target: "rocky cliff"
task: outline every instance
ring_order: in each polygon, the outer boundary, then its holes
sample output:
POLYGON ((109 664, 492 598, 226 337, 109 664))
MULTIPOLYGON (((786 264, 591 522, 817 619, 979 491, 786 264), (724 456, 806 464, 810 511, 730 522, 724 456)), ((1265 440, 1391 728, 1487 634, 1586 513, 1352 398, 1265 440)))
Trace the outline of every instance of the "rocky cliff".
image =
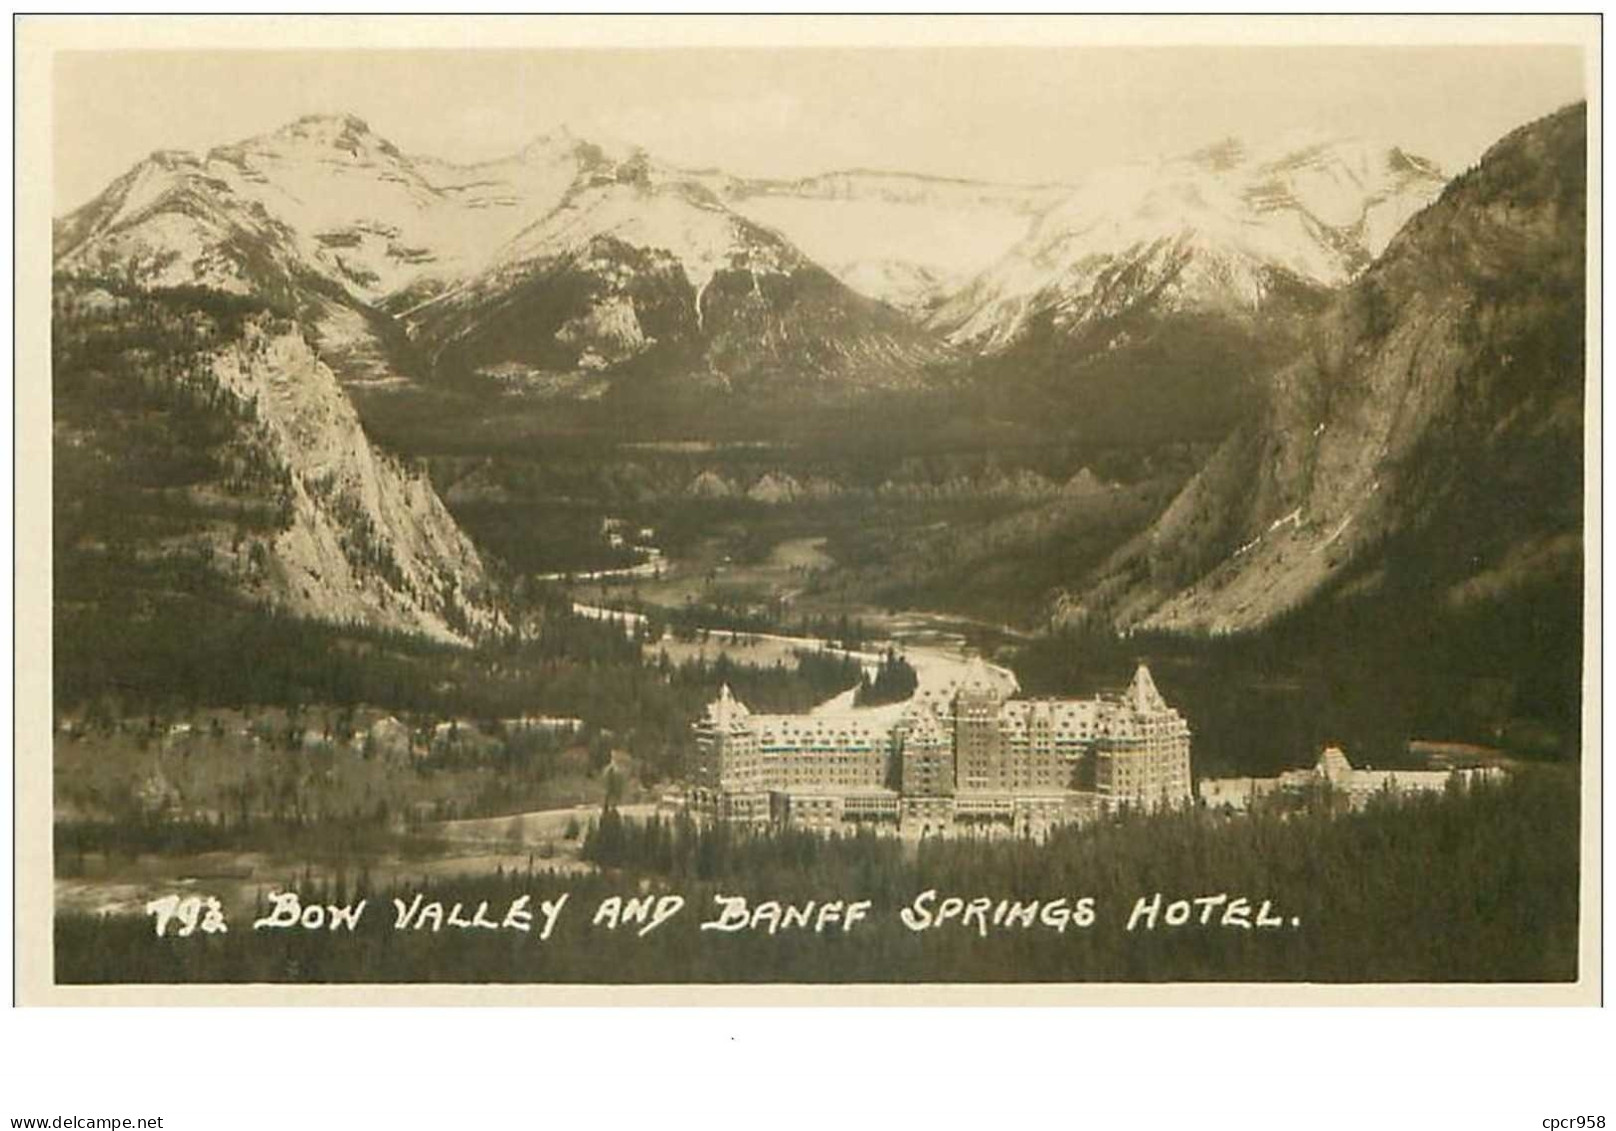
POLYGON ((245 325, 241 339, 213 354, 211 369, 222 387, 254 406, 271 452, 287 473, 289 522, 267 542, 268 551, 252 574, 252 593, 296 615, 420 633, 458 643, 503 627, 489 601, 488 582, 478 552, 458 527, 426 478, 369 445, 354 409, 333 375, 295 328, 258 321, 245 325))
POLYGON ((1254 629, 1327 593, 1364 593, 1391 584, 1427 592, 1431 605, 1462 604, 1580 568, 1585 310, 1585 108, 1577 105, 1510 134, 1406 226, 1367 271, 1337 298, 1313 330, 1303 355, 1268 378, 1257 418, 1238 428, 1146 534, 1127 545, 1059 606, 1065 616, 1103 616, 1122 626, 1219 633, 1254 629))
POLYGON ((295 321, 267 310, 258 302, 198 292, 98 287, 60 280, 53 326, 57 568, 65 599, 135 603, 177 592, 194 597, 215 586, 291 614, 460 642, 503 628, 482 561, 423 476, 370 445, 350 400, 295 321), (101 579, 80 587, 74 578, 101 579))

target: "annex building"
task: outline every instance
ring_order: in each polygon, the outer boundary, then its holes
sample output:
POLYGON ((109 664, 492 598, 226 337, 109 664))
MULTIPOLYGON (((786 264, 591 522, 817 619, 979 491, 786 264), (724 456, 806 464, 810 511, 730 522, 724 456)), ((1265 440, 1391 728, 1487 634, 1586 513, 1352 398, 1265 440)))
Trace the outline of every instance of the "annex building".
POLYGON ((701 816, 744 824, 794 824, 827 829, 867 823, 921 835, 944 834, 975 826, 1031 833, 1078 820, 1109 806, 1173 807, 1191 801, 1190 730, 1182 716, 1163 700, 1147 668, 1141 664, 1125 692, 1086 699, 1016 699, 980 669, 945 690, 919 693, 899 715, 868 710, 792 715, 754 714, 724 687, 695 724, 697 760, 688 804, 701 816))
POLYGON ((1373 798, 1444 792, 1451 787, 1465 787, 1478 782, 1498 780, 1505 772, 1497 766, 1419 770, 1380 770, 1354 767, 1339 746, 1325 746, 1313 768, 1286 770, 1276 777, 1205 779, 1199 783, 1199 799, 1204 806, 1231 812, 1245 812, 1267 797, 1307 798, 1326 794, 1340 799, 1353 808, 1361 808, 1373 798))

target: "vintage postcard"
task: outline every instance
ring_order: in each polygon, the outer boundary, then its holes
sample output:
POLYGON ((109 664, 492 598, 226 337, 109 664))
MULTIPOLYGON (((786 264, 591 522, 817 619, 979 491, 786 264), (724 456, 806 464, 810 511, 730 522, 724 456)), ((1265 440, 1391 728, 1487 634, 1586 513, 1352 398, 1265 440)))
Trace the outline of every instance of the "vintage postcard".
POLYGON ((410 19, 25 18, 18 24, 18 938, 25 1002, 1589 1003, 1599 996, 1598 445, 1598 18, 497 19, 410 19))

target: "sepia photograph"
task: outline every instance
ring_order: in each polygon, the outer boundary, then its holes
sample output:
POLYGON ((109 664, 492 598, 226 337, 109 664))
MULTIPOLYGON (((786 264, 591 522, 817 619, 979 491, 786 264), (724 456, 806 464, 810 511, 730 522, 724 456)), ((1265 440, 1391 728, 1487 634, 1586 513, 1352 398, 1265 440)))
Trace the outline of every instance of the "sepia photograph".
POLYGON ((40 893, 40 916, 18 916, 32 999, 177 1003, 198 987, 310 1002, 348 986, 463 1003, 575 990, 674 995, 699 987, 776 1002, 1060 1001, 1112 988, 1155 1002, 1244 986, 1278 1001, 1599 1001, 1598 432, 1598 17, 1498 23, 1485 41, 1383 18, 1368 36, 1266 36, 1262 19, 1151 26, 1164 42, 1111 34, 1104 19, 1018 46, 896 35, 884 44, 665 42, 571 41, 550 23, 504 47, 351 32, 324 46, 237 37, 219 20, 193 45, 142 38, 150 18, 80 20, 38 65, 37 166, 18 165, 50 226, 19 234, 19 304, 18 445, 37 453, 37 479, 19 485, 18 592, 39 632, 18 637, 19 835, 19 894, 40 893))

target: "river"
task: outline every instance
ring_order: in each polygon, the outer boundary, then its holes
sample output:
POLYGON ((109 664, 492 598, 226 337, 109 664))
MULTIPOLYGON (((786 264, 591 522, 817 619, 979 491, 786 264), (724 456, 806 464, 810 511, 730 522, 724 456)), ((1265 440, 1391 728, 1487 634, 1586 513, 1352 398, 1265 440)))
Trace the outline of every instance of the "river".
MULTIPOLYGON (((960 628, 966 623, 935 614, 900 614, 881 617, 880 628, 888 634, 875 649, 854 650, 824 638, 778 633, 743 632, 708 628, 708 643, 704 646, 713 658, 723 654, 740 663, 747 663, 759 645, 773 644, 781 651, 822 651, 854 659, 873 677, 889 646, 912 665, 917 674, 916 696, 939 695, 971 674, 973 669, 1009 696, 1018 686, 1014 673, 1007 668, 984 661, 972 653, 960 628)), ((855 689, 851 688, 822 702, 812 710, 813 714, 856 712, 874 719, 898 718, 910 700, 874 707, 854 707, 855 689)), ((647 621, 644 614, 574 601, 573 612, 588 618, 621 624, 628 635, 639 638, 647 621)), ((662 640, 645 645, 651 653, 674 642, 671 632, 665 632, 662 640)))

